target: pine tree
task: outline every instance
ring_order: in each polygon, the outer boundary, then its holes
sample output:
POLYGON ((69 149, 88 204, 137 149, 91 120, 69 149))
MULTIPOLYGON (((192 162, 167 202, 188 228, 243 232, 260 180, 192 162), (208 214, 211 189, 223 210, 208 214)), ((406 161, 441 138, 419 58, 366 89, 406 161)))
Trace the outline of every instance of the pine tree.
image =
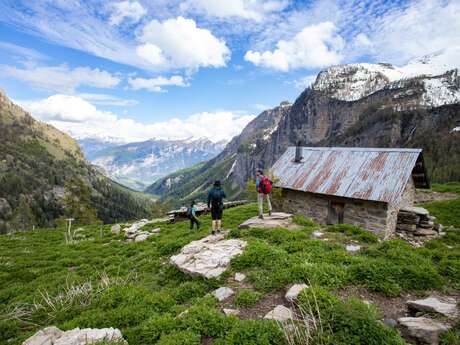
POLYGON ((91 204, 91 188, 80 179, 78 178, 72 178, 65 183, 64 211, 65 217, 75 219, 75 224, 91 224, 98 221, 96 211, 91 204))
POLYGON ((35 223, 35 218, 33 212, 25 195, 21 194, 19 198, 18 205, 14 211, 11 223, 13 230, 20 231, 25 231, 30 229, 35 223))

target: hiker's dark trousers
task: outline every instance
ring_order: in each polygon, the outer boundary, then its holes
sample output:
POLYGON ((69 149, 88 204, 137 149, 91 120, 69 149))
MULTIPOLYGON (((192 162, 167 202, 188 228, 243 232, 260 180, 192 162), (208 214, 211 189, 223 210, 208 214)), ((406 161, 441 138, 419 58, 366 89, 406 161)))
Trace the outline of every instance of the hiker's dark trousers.
POLYGON ((197 218, 192 216, 190 219, 190 229, 192 230, 194 228, 194 224, 196 224, 198 230, 200 227, 200 223, 197 218))

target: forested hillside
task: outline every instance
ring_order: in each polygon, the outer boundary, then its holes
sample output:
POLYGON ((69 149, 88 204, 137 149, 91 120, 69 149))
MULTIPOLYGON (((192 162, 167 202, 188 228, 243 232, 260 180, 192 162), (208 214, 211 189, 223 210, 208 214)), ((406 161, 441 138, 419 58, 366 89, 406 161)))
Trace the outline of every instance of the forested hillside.
POLYGON ((1 137, 0 148, 0 232, 4 233, 13 230, 27 230, 33 227, 52 226, 58 218, 75 217, 77 222, 82 221, 87 217, 91 222, 97 218, 105 222, 111 222, 147 216, 151 198, 140 196, 108 179, 85 161, 78 145, 73 139, 53 127, 34 120, 31 116, 9 100, 4 94, 0 92, 0 129, 1 137))

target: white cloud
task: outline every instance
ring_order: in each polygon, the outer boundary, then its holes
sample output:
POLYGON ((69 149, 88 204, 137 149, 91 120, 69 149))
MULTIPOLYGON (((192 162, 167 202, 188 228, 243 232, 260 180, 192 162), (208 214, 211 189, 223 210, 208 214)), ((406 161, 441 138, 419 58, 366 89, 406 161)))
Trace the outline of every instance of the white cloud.
POLYGON ((193 19, 187 19, 182 17, 178 17, 174 19, 169 19, 162 22, 155 20, 150 21, 143 29, 139 39, 143 44, 138 47, 136 51, 139 57, 160 69, 176 69, 181 68, 192 69, 196 69, 200 67, 221 67, 225 66, 230 54, 230 51, 223 40, 216 38, 209 30, 198 27, 193 19))
POLYGON ((161 87, 168 86, 174 86, 185 87, 189 85, 182 76, 177 75, 166 78, 161 76, 154 78, 149 79, 141 78, 129 78, 128 82, 132 88, 132 89, 136 90, 145 89, 152 92, 162 92, 166 91, 161 87))
POLYGON ((249 50, 245 55, 245 59, 256 65, 282 71, 288 71, 293 69, 322 67, 339 63, 343 58, 341 51, 344 46, 344 41, 341 36, 336 33, 337 27, 331 22, 325 22, 314 25, 308 26, 298 33, 290 41, 281 40, 276 44, 277 48, 273 51, 267 51, 261 52, 249 50))
POLYGON ((237 17, 250 20, 261 21, 267 14, 283 10, 287 6, 289 2, 285 0, 235 0, 227 1, 205 0, 188 0, 181 4, 181 9, 185 11, 190 10, 205 14, 209 16, 221 18, 232 17, 237 17))
POLYGON ((297 89, 303 90, 308 87, 309 87, 315 82, 317 75, 310 75, 294 80, 294 84, 297 89))
POLYGON ((95 106, 79 97, 70 95, 56 94, 40 101, 30 102, 19 102, 21 106, 22 106, 40 120, 47 122, 51 122, 56 121, 69 123, 73 125, 74 123, 97 122, 111 122, 116 121, 116 116, 108 112, 99 111, 95 106))
POLYGON ((146 10, 139 2, 135 1, 131 2, 132 1, 124 1, 112 4, 112 13, 109 19, 110 25, 119 25, 126 19, 133 23, 139 22, 141 18, 147 14, 146 10))
POLYGON ((93 104, 99 105, 120 106, 124 107, 137 105, 139 102, 133 99, 124 99, 120 98, 110 95, 106 94, 90 93, 81 93, 77 95, 93 104))
POLYGON ((121 118, 112 113, 99 110, 92 104, 77 96, 55 95, 39 101, 19 102, 21 106, 30 111, 33 116, 54 126, 68 133, 77 138, 105 138, 109 137, 121 139, 126 142, 140 141, 149 139, 153 137, 161 139, 180 139, 205 137, 215 142, 223 140, 229 140, 234 136, 240 133, 245 126, 253 119, 255 115, 243 114, 238 114, 228 111, 206 112, 194 114, 184 119, 175 118, 164 121, 147 124, 140 123, 130 118, 121 118))
POLYGON ((93 69, 86 67, 71 68, 64 64, 57 66, 34 67, 26 68, 20 68, 9 66, 5 66, 1 67, 2 74, 25 82, 39 88, 61 92, 72 93, 77 88, 81 86, 90 86, 100 88, 110 88, 119 84, 120 79, 106 71, 101 70, 97 68, 93 69))
MULTIPOLYGON (((455 0, 451 1, 439 0, 427 0, 423 1, 415 1, 406 7, 395 8, 377 20, 368 34, 372 45, 372 52, 376 59, 397 64, 403 64, 412 59, 436 52, 441 52, 453 47, 460 47, 460 2, 455 0)), ((460 67, 459 56, 449 53, 450 64, 460 67)))
POLYGON ((44 60, 48 59, 48 57, 34 49, 29 48, 17 45, 12 43, 1 41, 0 42, 0 49, 12 55, 25 58, 26 59, 34 61, 40 60, 44 60))

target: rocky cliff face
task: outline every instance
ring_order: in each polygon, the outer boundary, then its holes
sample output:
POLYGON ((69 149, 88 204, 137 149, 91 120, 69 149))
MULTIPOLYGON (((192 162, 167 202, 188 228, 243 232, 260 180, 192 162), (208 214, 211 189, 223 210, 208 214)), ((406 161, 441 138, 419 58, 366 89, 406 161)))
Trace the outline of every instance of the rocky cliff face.
MULTIPOLYGON (((447 180, 460 178, 460 173, 456 173, 454 167, 459 165, 460 157, 454 148, 459 141, 460 132, 451 130, 460 125, 460 78, 458 70, 448 71, 439 75, 417 75, 418 69, 411 65, 410 73, 403 69, 398 69, 386 64, 353 64, 332 67, 321 72, 312 87, 305 90, 292 105, 284 105, 269 111, 278 115, 272 125, 267 125, 261 130, 264 134, 247 141, 245 131, 239 136, 234 138, 220 156, 204 165, 208 171, 220 166, 221 173, 220 178, 225 179, 236 197, 256 167, 268 169, 288 147, 300 141, 307 146, 371 146, 388 147, 415 146, 425 148, 428 164, 435 179, 447 180), (439 151, 437 146, 445 148, 445 153, 439 151)), ((159 184, 154 184, 151 189, 167 198, 176 185, 168 176, 159 184)), ((263 112, 253 123, 263 123, 263 119, 267 117, 267 112, 263 112)), ((194 175, 203 171, 198 170, 185 177, 193 180, 194 175)), ((182 191, 176 196, 187 197, 186 191, 182 191)), ((254 132, 252 123, 247 128, 248 132, 254 132)), ((181 180, 181 176, 177 174, 174 178, 181 180)))

